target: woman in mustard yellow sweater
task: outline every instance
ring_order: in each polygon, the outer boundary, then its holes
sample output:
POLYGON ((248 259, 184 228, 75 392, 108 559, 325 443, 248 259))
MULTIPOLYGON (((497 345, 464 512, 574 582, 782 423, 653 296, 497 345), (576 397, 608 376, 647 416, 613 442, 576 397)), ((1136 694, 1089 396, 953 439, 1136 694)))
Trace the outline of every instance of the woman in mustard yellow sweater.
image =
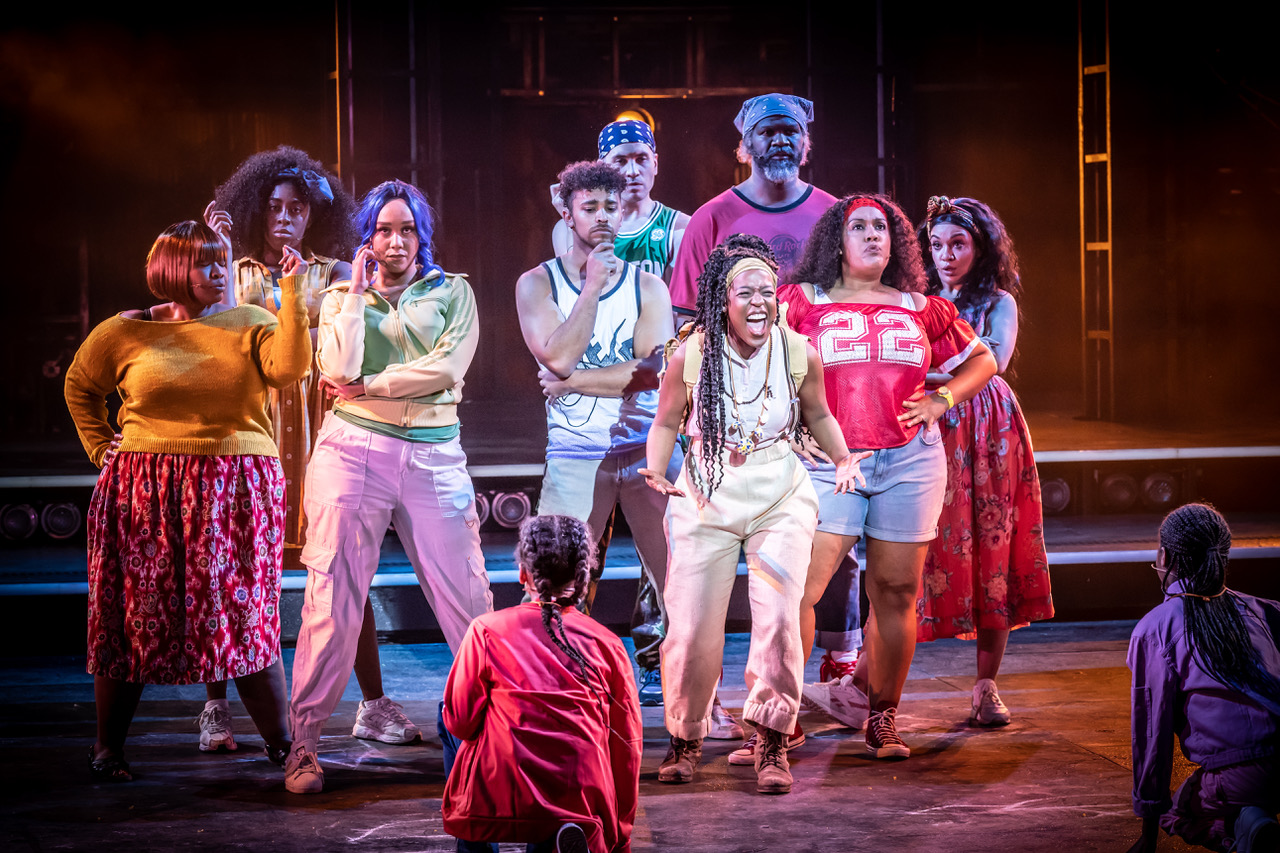
POLYGON ((167 304, 105 320, 85 340, 67 374, 64 394, 90 460, 102 468, 89 511, 89 566, 88 670, 94 677, 98 727, 88 760, 95 778, 129 782, 133 777, 123 755, 124 740, 145 683, 186 684, 232 678, 274 761, 282 762, 289 749, 284 672, 280 657, 279 610, 284 511, 284 483, 266 405, 268 390, 297 382, 309 369, 312 349, 300 283, 308 265, 295 251, 285 260, 280 309, 275 316, 254 305, 221 310, 227 280, 225 250, 216 233, 203 223, 188 221, 169 227, 157 240, 147 258, 147 287, 167 304), (118 436, 108 421, 105 398, 115 391, 121 396, 118 436))

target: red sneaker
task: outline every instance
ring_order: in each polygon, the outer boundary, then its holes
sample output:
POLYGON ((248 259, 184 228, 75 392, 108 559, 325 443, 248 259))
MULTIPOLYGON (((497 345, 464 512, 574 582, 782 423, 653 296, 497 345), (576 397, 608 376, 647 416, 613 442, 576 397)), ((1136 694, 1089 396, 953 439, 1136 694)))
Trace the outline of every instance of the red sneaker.
POLYGON ((852 662, 844 662, 836 661, 831 657, 830 652, 825 652, 821 659, 818 682, 824 682, 835 681, 846 675, 852 676, 856 667, 856 659, 852 662))

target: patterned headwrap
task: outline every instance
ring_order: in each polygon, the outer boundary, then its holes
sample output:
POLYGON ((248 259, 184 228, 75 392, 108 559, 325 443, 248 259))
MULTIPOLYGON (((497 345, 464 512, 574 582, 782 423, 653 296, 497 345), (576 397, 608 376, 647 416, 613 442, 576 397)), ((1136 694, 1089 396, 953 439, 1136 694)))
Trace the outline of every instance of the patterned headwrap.
POLYGON ((284 181, 300 181, 305 188, 310 203, 322 202, 326 204, 332 203, 334 196, 327 178, 311 170, 299 169, 296 165, 280 171, 274 179, 274 184, 278 184, 284 181))
POLYGON ((745 135, 762 119, 773 116, 782 116, 793 119, 804 129, 813 121, 813 102, 799 96, 777 93, 771 93, 747 99, 743 104, 734 121, 735 126, 741 134, 745 135))
POLYGON ((605 160, 610 152, 619 145, 630 143, 643 143, 648 145, 650 149, 656 152, 656 144, 652 130, 647 123, 637 120, 623 120, 613 122, 605 126, 600 132, 598 139, 599 160, 605 160))
POLYGON ((975 238, 980 240, 983 234, 976 225, 972 216, 967 210, 957 205, 948 196, 933 196, 928 199, 926 214, 926 220, 930 233, 934 225, 938 223, 950 223, 963 228, 975 238))

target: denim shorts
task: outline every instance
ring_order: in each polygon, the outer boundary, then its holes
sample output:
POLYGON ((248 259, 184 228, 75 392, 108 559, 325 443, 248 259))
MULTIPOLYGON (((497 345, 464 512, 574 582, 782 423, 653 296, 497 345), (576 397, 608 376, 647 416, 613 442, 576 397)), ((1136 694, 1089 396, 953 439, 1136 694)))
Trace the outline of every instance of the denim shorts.
POLYGON ((808 466, 811 479, 819 499, 818 531, 840 535, 871 537, 882 541, 910 543, 927 542, 936 537, 938 520, 944 500, 947 474, 946 460, 939 427, 935 425, 919 429, 911 441, 900 447, 874 450, 873 455, 859 463, 867 485, 847 494, 835 494, 835 465, 808 466))

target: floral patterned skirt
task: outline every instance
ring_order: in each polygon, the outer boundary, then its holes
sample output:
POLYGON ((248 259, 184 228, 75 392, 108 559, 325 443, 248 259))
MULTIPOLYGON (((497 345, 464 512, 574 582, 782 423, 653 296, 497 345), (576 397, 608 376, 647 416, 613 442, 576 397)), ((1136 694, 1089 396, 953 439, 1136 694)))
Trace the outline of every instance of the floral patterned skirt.
POLYGON ((919 642, 948 637, 974 638, 976 629, 1010 629, 1054 615, 1044 538, 1041 493, 1028 430, 1014 394, 1005 381, 997 375, 974 398, 951 409, 940 422, 948 467, 947 485, 937 538, 930 544, 917 603, 919 642))
POLYGON ((280 603, 285 481, 278 459, 262 455, 210 456, 120 452, 101 472, 88 513, 89 554, 88 671, 93 675, 137 683, 180 684, 218 681, 259 672, 274 663, 280 654, 280 603))

